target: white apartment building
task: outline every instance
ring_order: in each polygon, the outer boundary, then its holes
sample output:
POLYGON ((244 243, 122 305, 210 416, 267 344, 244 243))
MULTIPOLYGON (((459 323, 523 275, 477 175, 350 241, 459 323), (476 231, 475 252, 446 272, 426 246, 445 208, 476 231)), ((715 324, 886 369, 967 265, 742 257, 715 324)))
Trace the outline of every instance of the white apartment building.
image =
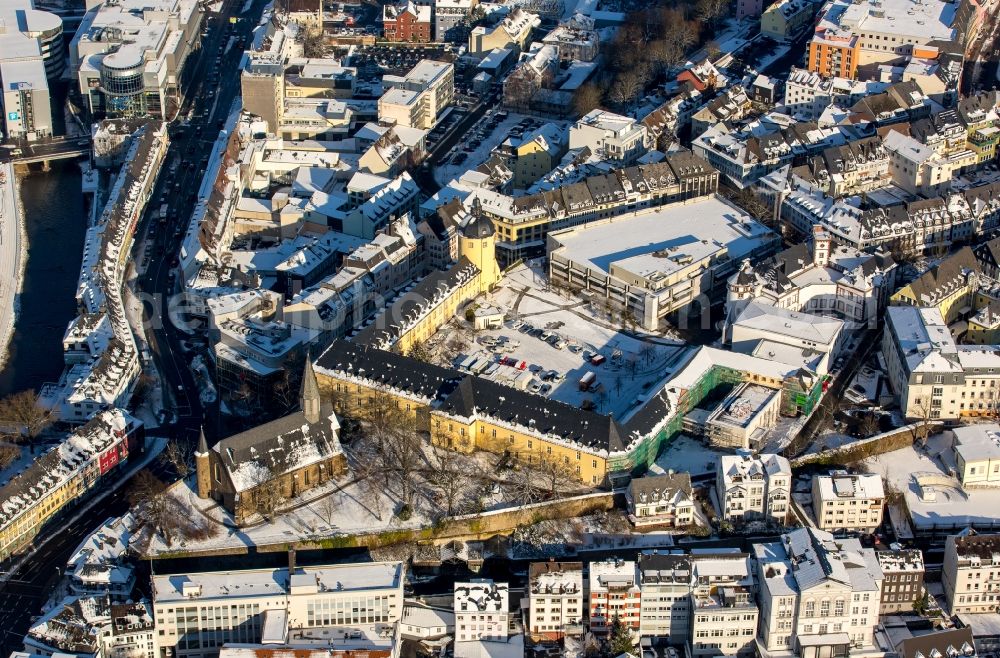
POLYGON ((199 43, 203 11, 196 0, 118 0, 90 5, 70 45, 70 65, 76 73, 79 90, 92 114, 111 117, 126 116, 151 116, 170 119, 180 107, 184 70, 188 57, 199 43))
POLYGON ((923 144, 909 135, 905 135, 897 131, 890 131, 883 140, 890 162, 889 172, 894 183, 910 193, 931 197, 938 195, 950 188, 953 173, 966 163, 961 161, 940 155, 932 148, 923 144))
POLYGON ((836 539, 828 532, 811 528, 802 528, 782 535, 779 542, 754 545, 759 590, 760 620, 758 638, 761 648, 773 655, 795 654, 801 658, 846 657, 851 648, 872 647, 880 610, 880 592, 883 577, 874 550, 862 547, 856 538, 836 539))
POLYGON ((639 556, 638 566, 641 576, 641 594, 639 634, 644 637, 670 637, 672 641, 690 641, 693 656, 744 656, 753 654, 758 612, 753 599, 754 577, 748 554, 722 549, 718 551, 707 550, 692 554, 645 552, 639 556))
POLYGON ((600 109, 595 109, 579 119, 569 130, 569 150, 588 147, 595 156, 618 165, 626 165, 631 164, 646 151, 647 129, 645 125, 632 118, 619 115, 600 109))
POLYGON ((975 487, 1000 487, 1000 424, 990 423, 955 427, 950 430, 953 436, 952 449, 956 465, 956 475, 964 488, 975 487))
POLYGON ((991 345, 957 345, 938 308, 923 308, 908 306, 890 306, 886 314, 886 329, 883 333, 882 353, 886 361, 889 381, 907 418, 953 420, 962 417, 990 414, 997 406, 1000 395, 997 388, 1000 377, 1000 356, 991 345))
POLYGON ((610 560, 609 561, 591 562, 589 566, 589 612, 590 630, 597 635, 606 636, 610 631, 612 621, 616 616, 629 630, 638 631, 640 627, 641 608, 640 604, 641 592, 639 571, 636 561, 610 560))
POLYGON ((985 535, 968 534, 947 537, 942 573, 942 581, 949 614, 963 614, 995 613, 1000 602, 1000 535, 985 535))
POLYGON ((881 82, 867 82, 832 76, 824 76, 808 70, 793 67, 786 78, 783 105, 789 114, 804 121, 816 121, 829 106, 834 105, 845 109, 851 107, 863 97, 882 92, 890 84, 881 82))
POLYGON ((735 455, 723 455, 719 458, 716 477, 716 485, 720 516, 726 520, 738 522, 765 520, 783 525, 789 510, 792 472, 789 461, 785 457, 775 454, 763 454, 755 456, 745 450, 735 455))
POLYGON ((693 556, 691 647, 693 658, 713 658, 717 656, 737 656, 744 658, 756 655, 755 637, 758 624, 759 611, 754 599, 754 576, 748 554, 734 552, 693 556))
POLYGON ((378 101, 378 114, 380 121, 413 128, 430 129, 434 127, 440 115, 454 100, 454 64, 431 60, 423 60, 414 66, 406 76, 383 76, 383 85, 388 88, 378 101))
POLYGON ((529 614, 528 633, 534 638, 541 639, 558 640, 568 633, 575 634, 582 632, 582 622, 585 617, 583 577, 583 564, 579 562, 535 562, 530 564, 528 575, 528 586, 529 614))
POLYGON ((632 479, 625 493, 630 519, 635 526, 660 525, 673 528, 681 528, 694 523, 694 501, 689 473, 681 472, 662 475, 650 475, 632 479))
POLYGON ((812 489, 813 508, 818 527, 825 531, 871 533, 882 523, 885 494, 881 476, 877 474, 850 474, 844 471, 835 471, 828 475, 817 476, 813 478, 812 489))
POLYGON ((460 36, 464 39, 464 34, 460 34, 456 29, 467 23, 469 17, 473 9, 479 4, 479 0, 434 0, 434 33, 436 41, 453 41, 460 36))
POLYGON ((161 657, 192 658, 209 658, 217 655, 224 643, 256 643, 261 641, 262 627, 261 613, 270 610, 287 610, 288 629, 305 629, 328 626, 366 626, 398 622, 402 616, 404 569, 403 563, 379 562, 302 567, 153 576, 153 606, 161 657))
POLYGON ((455 582, 454 590, 455 640, 461 642, 487 640, 500 640, 509 636, 509 591, 507 583, 496 583, 491 580, 481 579, 467 582, 455 582))

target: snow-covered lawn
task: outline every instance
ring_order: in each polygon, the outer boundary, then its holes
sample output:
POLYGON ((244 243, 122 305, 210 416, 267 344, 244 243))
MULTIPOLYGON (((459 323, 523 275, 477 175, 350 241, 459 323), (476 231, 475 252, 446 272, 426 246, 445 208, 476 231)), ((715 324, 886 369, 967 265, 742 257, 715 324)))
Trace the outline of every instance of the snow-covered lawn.
MULTIPOLYGON (((233 515, 212 500, 199 498, 192 478, 177 483, 168 492, 185 515, 199 521, 196 526, 212 528, 205 537, 177 539, 169 546, 161 536, 146 532, 140 541, 141 547, 147 540, 150 546, 139 549, 145 554, 153 555, 179 551, 210 551, 323 539, 339 536, 365 535, 387 531, 427 528, 446 513, 447 504, 444 491, 428 466, 414 473, 410 479, 414 491, 410 516, 404 519, 396 515, 404 505, 399 490, 393 481, 398 475, 391 475, 388 484, 379 473, 358 480, 352 473, 304 493, 301 497, 285 502, 278 513, 268 520, 258 517, 249 519, 244 527, 238 528, 233 515)), ((544 489, 549 485, 544 476, 526 469, 497 471, 499 456, 484 451, 468 455, 449 452, 452 471, 462 474, 458 491, 453 501, 453 514, 484 512, 515 507, 537 499, 526 499, 528 486, 544 489)), ((426 464, 437 463, 433 447, 425 446, 426 464)), ((564 481, 559 487, 560 492, 577 485, 564 481)))
POLYGON ((655 463, 665 471, 672 470, 676 472, 689 472, 692 476, 715 473, 717 467, 719 455, 728 453, 716 451, 700 440, 684 435, 677 435, 667 446, 657 458, 655 463))

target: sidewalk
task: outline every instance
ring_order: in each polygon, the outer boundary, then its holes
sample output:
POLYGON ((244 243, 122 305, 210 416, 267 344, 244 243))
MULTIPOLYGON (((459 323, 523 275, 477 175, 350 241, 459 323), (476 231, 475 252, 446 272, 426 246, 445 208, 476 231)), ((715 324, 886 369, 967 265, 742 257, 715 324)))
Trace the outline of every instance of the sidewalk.
MULTIPOLYGON (((152 462, 166 446, 168 439, 164 437, 147 437, 145 450, 140 461, 129 464, 129 469, 119 475, 113 486, 106 486, 92 498, 79 508, 73 511, 72 515, 61 523, 63 528, 74 523, 95 506, 120 487, 140 470, 152 462)), ((19 556, 16 562, 12 563, 8 569, 0 574, 0 582, 7 582, 12 576, 18 572, 22 564, 33 556, 33 554, 58 535, 58 531, 37 538, 30 550, 19 556)), ((65 565, 52 565, 61 567, 65 565)))

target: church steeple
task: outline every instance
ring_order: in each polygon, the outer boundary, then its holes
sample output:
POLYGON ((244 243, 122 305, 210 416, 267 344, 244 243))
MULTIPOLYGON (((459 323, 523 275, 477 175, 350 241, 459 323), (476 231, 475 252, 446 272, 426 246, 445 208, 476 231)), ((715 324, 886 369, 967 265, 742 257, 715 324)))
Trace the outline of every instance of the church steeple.
POLYGON ((307 422, 314 424, 320 422, 321 412, 321 399, 318 384, 311 360, 311 355, 307 353, 300 391, 300 407, 307 422))
POLYGON ((205 435, 203 425, 200 429, 199 439, 197 449, 195 455, 207 455, 208 451, 207 440, 205 435))

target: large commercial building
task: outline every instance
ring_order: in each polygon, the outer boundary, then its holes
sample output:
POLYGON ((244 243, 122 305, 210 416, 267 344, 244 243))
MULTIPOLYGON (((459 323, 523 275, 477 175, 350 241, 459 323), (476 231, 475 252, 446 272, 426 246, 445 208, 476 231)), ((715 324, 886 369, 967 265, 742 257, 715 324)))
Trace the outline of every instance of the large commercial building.
POLYGON ((631 164, 646 151, 647 130, 645 125, 632 118, 619 115, 600 109, 595 109, 579 119, 569 130, 569 149, 589 148, 591 153, 602 160, 620 166, 625 166, 631 164))
POLYGON ((905 57, 936 59, 940 50, 934 41, 947 42, 955 40, 964 45, 965 34, 957 30, 955 4, 941 0, 932 0, 916 3, 905 0, 865 0, 853 3, 842 0, 828 0, 821 10, 807 56, 807 68, 811 71, 848 78, 856 78, 858 66, 886 62, 905 57))
POLYGON ((946 539, 942 576, 948 614, 962 614, 995 613, 1000 600, 1000 535, 979 535, 973 534, 950 536, 946 539))
POLYGON ((697 303, 699 313, 705 310, 708 298, 722 291, 726 282, 744 258, 759 262, 777 251, 780 241, 778 236, 741 210, 719 197, 703 197, 691 201, 590 222, 584 226, 548 234, 549 275, 554 283, 604 298, 631 316, 646 330, 656 330, 668 315, 697 303), (697 218, 697 229, 693 230, 689 220, 697 218))
POLYGON ((369 563, 284 568, 152 576, 153 606, 161 658, 210 658, 218 655, 223 645, 231 643, 257 643, 262 640, 264 613, 268 611, 285 611, 289 630, 301 630, 322 627, 358 627, 399 622, 403 611, 404 567, 402 563, 377 562, 369 563))
POLYGON ((203 10, 196 0, 122 0, 93 4, 85 15, 71 43, 70 50, 70 65, 76 76, 80 93, 92 115, 111 117, 149 116, 171 120, 181 106, 186 81, 185 66, 189 57, 199 46, 203 10))
POLYGON ((52 114, 49 81, 62 75, 65 65, 62 19, 54 13, 34 9, 30 0, 11 0, 0 6, 0 83, 3 89, 0 105, 4 118, 3 138, 32 140, 52 135, 52 114))

